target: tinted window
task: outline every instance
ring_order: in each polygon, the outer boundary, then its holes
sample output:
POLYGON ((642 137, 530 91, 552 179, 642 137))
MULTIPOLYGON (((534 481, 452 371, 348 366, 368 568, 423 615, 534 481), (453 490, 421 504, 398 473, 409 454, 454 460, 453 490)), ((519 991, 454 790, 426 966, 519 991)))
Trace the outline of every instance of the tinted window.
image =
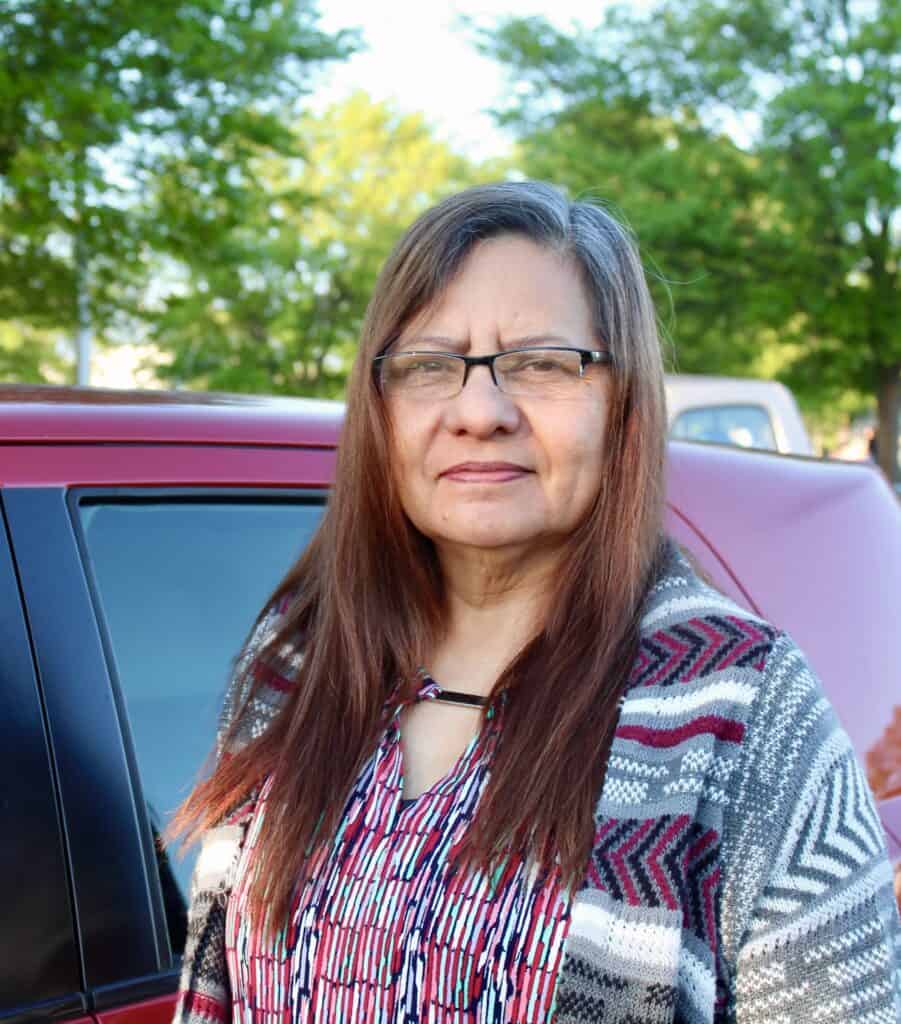
MULTIPOLYGON (((320 517, 322 505, 300 501, 252 501, 223 498, 217 501, 179 500, 100 502, 82 503, 80 511, 89 556, 106 623, 132 737, 152 830, 158 834, 189 790, 213 743, 222 697, 236 654, 263 602, 307 544, 320 517)), ((194 856, 170 859, 159 854, 158 863, 173 952, 182 952, 184 941, 186 903, 194 856)))
POLYGON ((764 407, 755 405, 721 405, 694 408, 683 411, 675 419, 671 428, 671 436, 678 439, 721 443, 747 448, 776 450, 777 446, 768 412, 764 407))

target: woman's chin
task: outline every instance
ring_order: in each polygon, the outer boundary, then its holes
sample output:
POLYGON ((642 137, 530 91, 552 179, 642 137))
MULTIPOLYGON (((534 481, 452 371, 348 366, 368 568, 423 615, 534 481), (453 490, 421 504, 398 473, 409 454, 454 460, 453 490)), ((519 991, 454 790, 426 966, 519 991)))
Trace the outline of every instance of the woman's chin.
POLYGON ((439 545, 451 545, 463 548, 492 549, 500 549, 540 547, 544 533, 533 524, 503 522, 499 523, 475 520, 453 525, 445 523, 440 535, 434 538, 439 545))

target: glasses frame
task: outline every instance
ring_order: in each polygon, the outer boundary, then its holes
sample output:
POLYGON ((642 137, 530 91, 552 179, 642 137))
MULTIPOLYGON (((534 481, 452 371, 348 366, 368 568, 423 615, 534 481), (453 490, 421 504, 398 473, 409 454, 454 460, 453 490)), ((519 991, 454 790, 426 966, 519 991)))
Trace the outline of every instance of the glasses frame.
POLYGON ((480 356, 469 356, 456 353, 427 350, 411 350, 400 353, 385 352, 373 359, 373 374, 379 393, 383 393, 381 383, 379 369, 384 361, 400 355, 438 356, 456 360, 464 364, 464 373, 460 389, 448 398, 457 397, 466 386, 471 369, 476 366, 487 366, 494 386, 504 394, 508 394, 498 381, 495 370, 495 361, 505 356, 518 353, 538 351, 556 351, 577 352, 580 357, 580 378, 584 376, 584 370, 587 365, 612 365, 614 361, 612 353, 607 350, 590 350, 559 345, 536 345, 504 350, 490 355, 480 356))

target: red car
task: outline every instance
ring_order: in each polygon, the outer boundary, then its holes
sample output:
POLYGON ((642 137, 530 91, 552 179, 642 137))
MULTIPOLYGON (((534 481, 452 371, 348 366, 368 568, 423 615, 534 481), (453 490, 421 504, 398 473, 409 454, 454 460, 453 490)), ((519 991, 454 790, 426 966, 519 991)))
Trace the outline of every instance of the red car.
MULTIPOLYGON (((304 400, 24 387, 0 388, 0 627, 1 778, 11 781, 0 795, 0 877, 6 882, 0 938, 0 1015, 17 1021, 37 1016, 169 1023, 185 931, 186 891, 193 860, 169 857, 155 841, 169 814, 184 797, 212 743, 219 704, 235 653, 264 600, 311 535, 326 502, 343 412, 340 404, 304 400)), ((723 591, 793 634, 815 667, 870 773, 894 860, 901 857, 901 638, 897 625, 901 580, 901 508, 880 475, 871 468, 676 442, 669 447, 668 528, 723 591)))

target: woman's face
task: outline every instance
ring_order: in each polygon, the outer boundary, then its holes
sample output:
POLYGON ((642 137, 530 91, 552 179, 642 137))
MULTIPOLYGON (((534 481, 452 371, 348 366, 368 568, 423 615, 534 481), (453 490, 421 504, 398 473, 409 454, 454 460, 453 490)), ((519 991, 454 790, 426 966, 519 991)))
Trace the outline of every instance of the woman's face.
MULTIPOLYGON (((386 397, 394 435, 394 462, 403 506, 412 523, 441 549, 451 545, 482 549, 553 548, 560 544, 588 513, 599 489, 610 375, 603 365, 588 365, 573 395, 513 397, 495 387, 487 366, 471 367, 466 385, 456 397, 434 401, 394 390, 386 397)), ((428 350, 476 356, 543 344, 593 350, 603 348, 596 337, 589 302, 574 261, 524 238, 510 235, 485 241, 476 247, 440 300, 408 327, 390 351, 428 350)))

